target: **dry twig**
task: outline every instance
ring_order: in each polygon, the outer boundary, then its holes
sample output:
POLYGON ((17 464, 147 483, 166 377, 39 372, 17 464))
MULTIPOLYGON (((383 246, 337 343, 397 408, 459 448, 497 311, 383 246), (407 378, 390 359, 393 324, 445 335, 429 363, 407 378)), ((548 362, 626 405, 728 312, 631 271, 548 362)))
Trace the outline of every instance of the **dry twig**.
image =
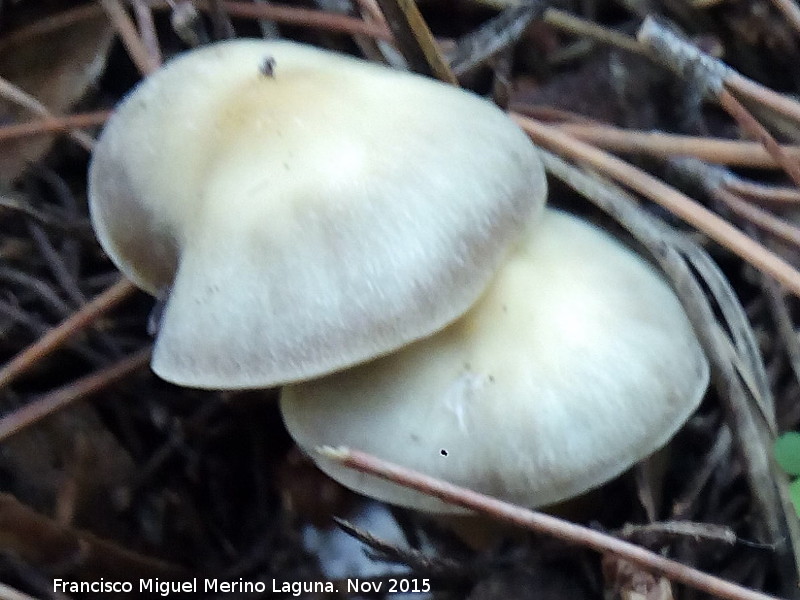
POLYGON ((151 350, 146 348, 131 355, 110 366, 52 392, 0 418, 0 441, 4 440, 45 417, 65 407, 75 401, 96 393, 145 367, 149 362, 151 350))
POLYGON ((587 163, 665 208, 680 218, 703 232, 711 238, 757 268, 771 275, 795 295, 800 297, 800 272, 780 257, 749 237, 725 220, 660 180, 621 160, 573 138, 553 127, 516 115, 515 119, 538 144, 554 149, 561 154, 587 163))
POLYGON ((771 186, 743 180, 737 177, 731 177, 722 184, 726 189, 746 198, 750 201, 774 205, 778 204, 787 206, 800 205, 800 190, 792 188, 771 186))
MULTIPOLYGON (((770 169, 779 168, 778 163, 759 143, 706 137, 698 137, 655 132, 627 130, 611 126, 605 125, 567 123, 554 126, 581 140, 605 149, 625 153, 641 153, 656 157, 683 156, 691 156, 707 162, 724 165, 770 169)), ((782 146, 782 152, 794 159, 800 161, 800 146, 782 146)))
POLYGON ((775 600, 775 597, 749 589, 707 574, 606 534, 548 515, 519 507, 411 470, 354 449, 325 447, 316 449, 320 456, 361 472, 367 473, 440 499, 447 503, 475 511, 494 519, 601 552, 619 556, 643 568, 699 590, 727 600, 775 600))
POLYGON ((144 3, 143 0, 133 0, 132 5, 140 33, 142 42, 150 57, 150 63, 157 65, 161 65, 163 58, 156 31, 151 8, 144 3))
POLYGON ((140 36, 133 21, 125 9, 120 0, 99 0, 107 14, 109 19, 118 33, 129 55, 141 74, 146 75, 156 70, 159 65, 157 57, 153 55, 140 36))
POLYGON ((528 26, 542 9, 542 4, 522 4, 524 5, 509 8, 493 19, 483 24, 480 28, 458 40, 455 50, 450 53, 450 67, 456 76, 461 76, 482 64, 505 49, 513 46, 523 34, 528 26))
MULTIPOLYGON (((37 99, 19 88, 9 81, 0 77, 0 96, 17 105, 27 109, 33 113, 48 119, 54 118, 48 108, 37 99)), ((93 138, 82 132, 75 129, 69 129, 68 132, 71 138, 80 145, 90 152, 93 147, 94 143, 93 138)))
MULTIPOLYGON (((230 0, 222 2, 222 6, 230 17, 244 18, 256 20, 267 20, 289 25, 293 25, 354 35, 358 34, 388 41, 392 40, 392 34, 388 29, 376 23, 370 23, 358 18, 316 10, 284 5, 273 3, 255 4, 247 2, 230 0)), ((155 9, 166 9, 170 6, 164 0, 155 0, 147 3, 155 9)), ((204 11, 209 11, 213 9, 209 2, 198 1, 195 6, 204 11)))
POLYGON ((737 121, 744 131, 762 144, 767 151, 792 179, 800 187, 800 163, 787 155, 772 136, 733 95, 726 87, 731 80, 732 69, 726 65, 702 52, 697 48, 648 17, 641 26, 637 36, 640 42, 646 45, 657 59, 665 63, 668 67, 688 80, 694 87, 705 95, 715 97, 724 109, 737 121))
POLYGON ((617 32, 567 12, 552 8, 548 8, 544 14, 543 21, 557 28, 579 36, 587 37, 597 42, 606 44, 637 54, 643 54, 643 48, 633 37, 617 32))
POLYGON ((103 124, 109 117, 112 111, 105 110, 88 113, 62 116, 50 116, 46 118, 28 122, 0 126, 0 141, 16 138, 45 134, 55 132, 61 132, 103 124))
POLYGON ((72 314, 60 324, 52 329, 45 335, 9 361, 0 371, 0 389, 5 387, 39 361, 60 347, 69 339, 80 332, 101 316, 132 294, 136 287, 124 278, 72 314))
POLYGON ((430 76, 451 84, 458 85, 457 80, 442 57, 431 32, 413 0, 377 0, 380 7, 392 32, 396 44, 413 71, 430 76))
POLYGON ((761 208, 750 203, 728 190, 720 186, 712 192, 713 197, 722 203, 736 215, 778 238, 782 239, 800 249, 800 227, 793 225, 761 208))

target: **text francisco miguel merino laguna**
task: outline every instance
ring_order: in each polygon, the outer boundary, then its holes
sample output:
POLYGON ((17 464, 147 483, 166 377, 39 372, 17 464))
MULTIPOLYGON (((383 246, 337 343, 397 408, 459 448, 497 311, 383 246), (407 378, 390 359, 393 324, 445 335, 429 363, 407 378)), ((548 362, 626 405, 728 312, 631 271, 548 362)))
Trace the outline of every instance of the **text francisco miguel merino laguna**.
MULTIPOLYGON (((285 581, 271 580, 271 588, 267 582, 258 580, 248 581, 241 578, 237 580, 201 579, 196 577, 184 580, 161 580, 157 578, 140 579, 136 582, 100 579, 95 581, 74 581, 57 578, 53 580, 53 592, 58 593, 118 593, 155 594, 166 597, 172 594, 197 593, 260 593, 271 592, 298 597, 303 593, 319 592, 334 593, 339 591, 331 581, 285 581)), ((421 578, 397 578, 380 582, 351 579, 345 580, 346 593, 371 593, 386 592, 390 593, 427 592, 431 589, 429 580, 421 578)))

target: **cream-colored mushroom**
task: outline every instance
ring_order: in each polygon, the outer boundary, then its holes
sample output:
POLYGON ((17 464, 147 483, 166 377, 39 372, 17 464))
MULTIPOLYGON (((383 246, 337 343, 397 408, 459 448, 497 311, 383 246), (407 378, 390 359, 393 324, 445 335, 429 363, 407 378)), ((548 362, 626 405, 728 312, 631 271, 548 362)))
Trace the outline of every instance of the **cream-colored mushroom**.
POLYGON ((289 432, 331 477, 356 491, 398 505, 434 512, 457 511, 437 500, 351 470, 317 456, 312 450, 319 446, 347 446, 484 493, 527 506, 541 506, 561 501, 604 483, 663 446, 696 408, 708 385, 709 367, 682 307, 668 284, 646 261, 602 231, 562 212, 547 210, 543 222, 532 229, 522 246, 513 253, 486 293, 466 315, 437 334, 370 363, 314 381, 288 386, 282 391, 281 408, 289 432))
POLYGON ((529 222, 539 217, 546 193, 544 173, 534 145, 498 108, 472 94, 431 80, 318 49, 284 41, 238 40, 216 44, 183 54, 144 81, 120 104, 97 143, 90 169, 89 201, 99 241, 122 272, 150 294, 169 292, 154 352, 153 369, 163 378, 182 385, 212 388, 259 388, 321 375, 386 353, 443 327, 468 309, 485 288, 498 265, 529 222))

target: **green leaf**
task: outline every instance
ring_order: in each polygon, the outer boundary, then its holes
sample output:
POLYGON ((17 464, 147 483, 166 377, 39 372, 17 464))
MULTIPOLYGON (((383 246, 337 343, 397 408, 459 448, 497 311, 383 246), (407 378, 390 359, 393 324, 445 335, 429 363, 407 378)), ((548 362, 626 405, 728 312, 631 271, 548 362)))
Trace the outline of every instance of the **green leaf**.
POLYGON ((774 445, 774 451, 777 462, 786 473, 790 475, 796 476, 800 475, 800 433, 796 432, 789 432, 780 436, 776 441, 774 445))

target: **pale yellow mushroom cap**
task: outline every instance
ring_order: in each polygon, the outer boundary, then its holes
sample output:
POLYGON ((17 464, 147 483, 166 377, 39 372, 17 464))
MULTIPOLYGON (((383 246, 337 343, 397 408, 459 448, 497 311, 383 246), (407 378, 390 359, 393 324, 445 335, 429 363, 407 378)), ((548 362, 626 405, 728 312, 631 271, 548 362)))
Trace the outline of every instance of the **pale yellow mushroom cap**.
POLYGON ((123 273, 151 294, 170 288, 154 352, 153 369, 165 379, 183 385, 213 388, 257 388, 317 376, 381 355, 443 327, 468 309, 484 289, 509 248, 529 222, 539 217, 546 195, 546 182, 537 151, 520 129, 495 106, 470 93, 429 79, 286 41, 238 40, 211 45, 179 56, 139 85, 119 106, 96 145, 90 170, 89 198, 92 217, 100 242, 123 273))
POLYGON ((314 456, 323 470, 339 482, 366 495, 398 505, 434 512, 458 512, 440 501, 351 470, 315 455, 316 446, 348 446, 489 495, 533 508, 572 497, 608 481, 665 444, 698 406, 709 381, 709 366, 682 307, 669 285, 646 261, 602 231, 565 213, 550 210, 511 256, 485 294, 466 315, 442 331, 373 362, 314 381, 288 386, 282 392, 281 407, 287 428, 300 447, 314 456))

